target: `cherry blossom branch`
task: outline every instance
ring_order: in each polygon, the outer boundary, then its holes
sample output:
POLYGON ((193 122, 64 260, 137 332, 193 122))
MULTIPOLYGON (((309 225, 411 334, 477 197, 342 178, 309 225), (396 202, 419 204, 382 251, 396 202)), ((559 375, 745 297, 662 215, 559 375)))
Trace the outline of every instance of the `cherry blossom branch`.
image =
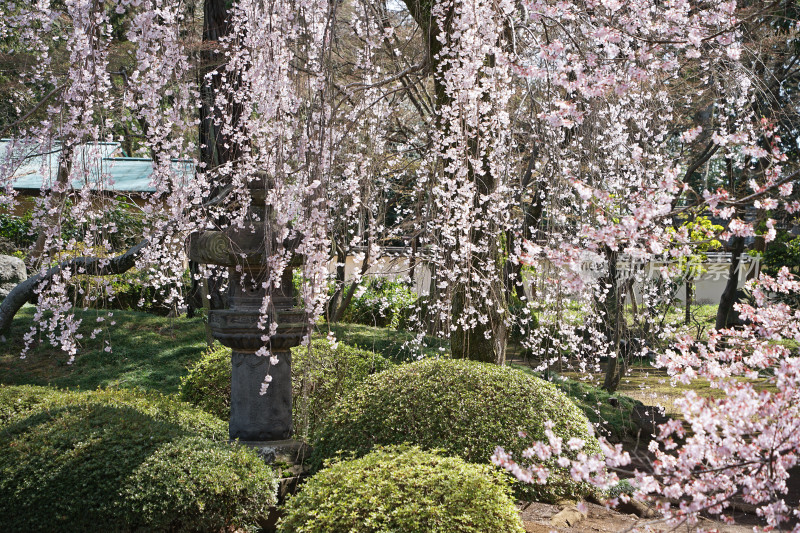
POLYGON ((376 88, 396 81, 412 73, 423 71, 428 65, 427 61, 411 66, 396 74, 377 82, 367 84, 362 82, 349 84, 345 86, 345 89, 349 89, 354 88, 363 89, 376 88))
POLYGON ((103 258, 84 256, 65 261, 44 271, 29 277, 24 281, 16 285, 9 293, 0 305, 0 332, 7 331, 14 317, 21 307, 33 298, 37 289, 57 275, 67 271, 73 274, 79 274, 93 276, 104 276, 121 274, 133 268, 142 252, 150 240, 145 239, 121 255, 110 258, 103 258))

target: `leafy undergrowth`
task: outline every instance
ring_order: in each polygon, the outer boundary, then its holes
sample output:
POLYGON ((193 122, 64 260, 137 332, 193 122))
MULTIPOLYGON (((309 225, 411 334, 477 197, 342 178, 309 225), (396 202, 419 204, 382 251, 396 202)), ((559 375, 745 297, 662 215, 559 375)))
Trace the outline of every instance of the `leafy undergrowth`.
MULTIPOLYGON (((549 380, 554 385, 571 398, 598 430, 601 435, 619 441, 636 436, 639 428, 633 420, 632 414, 634 407, 640 402, 623 394, 611 394, 600 388, 563 376, 551 374, 549 380)), ((523 365, 512 363, 511 366, 541 378, 540 374, 523 365)))
POLYGON ((379 353, 388 359, 398 363, 417 359, 418 355, 430 356, 445 355, 449 354, 449 345, 446 341, 430 336, 424 336, 426 346, 419 350, 412 349, 412 342, 417 335, 412 332, 390 328, 382 328, 353 323, 341 323, 339 324, 323 324, 317 328, 320 333, 325 334, 329 331, 333 333, 337 339, 350 345, 379 353))
MULTIPOLYGON (((725 392, 719 388, 711 387, 709 381, 704 379, 695 379, 687 384, 672 384, 666 370, 655 368, 638 368, 634 367, 620 380, 619 391, 648 405, 663 407, 668 416, 679 417, 681 413, 674 401, 684 397, 686 392, 690 390, 694 391, 701 396, 717 398, 724 397, 725 392)), ((757 390, 768 390, 773 392, 777 390, 774 385, 767 382, 765 378, 753 380, 747 380, 741 377, 740 381, 751 381, 757 390)))
POLYGON ((38 336, 33 347, 22 360, 19 355, 23 348, 23 336, 29 331, 33 321, 34 308, 26 305, 19 313, 0 345, 0 383, 12 385, 28 384, 39 385, 51 385, 62 388, 94 389, 100 386, 140 387, 168 393, 178 393, 181 376, 185 374, 188 365, 200 359, 206 347, 203 322, 199 319, 170 318, 134 311, 114 311, 111 317, 107 311, 76 311, 76 316, 83 320, 78 332, 83 335, 79 352, 74 362, 70 366, 67 354, 38 336), (92 329, 103 327, 104 331, 91 340, 92 329), (105 352, 106 345, 111 345, 111 352, 105 352))
MULTIPOLYGON (((107 311, 76 311, 76 317, 83 320, 78 332, 83 335, 77 357, 71 365, 67 364, 68 356, 41 336, 37 336, 34 346, 22 360, 19 356, 24 346, 23 337, 32 327, 34 310, 33 306, 25 306, 17 315, 10 330, 0 342, 0 383, 12 385, 26 384, 54 386, 64 388, 94 389, 100 386, 140 387, 170 393, 178 393, 181 377, 186 376, 186 368, 200 360, 206 348, 203 320, 166 317, 141 312, 115 310, 110 317, 107 311), (100 326, 105 330, 94 339, 90 338, 92 331, 100 326), (104 351, 107 345, 111 345, 111 352, 104 351)), ((415 352, 408 346, 415 336, 411 332, 354 324, 324 324, 318 327, 318 333, 326 335, 329 330, 340 340, 350 345, 378 353, 395 362, 416 359, 415 352)), ((427 356, 447 353, 447 346, 437 339, 426 337, 426 341, 430 346, 422 351, 427 356)))
MULTIPOLYGON (((601 420, 601 425, 616 433, 625 428, 620 425, 628 419, 630 410, 636 403, 663 408, 664 414, 670 417, 680 417, 681 413, 675 402, 691 390, 702 396, 717 398, 724 397, 724 391, 711 387, 707 379, 695 379, 686 384, 677 383, 673 385, 666 371, 646 363, 635 363, 621 379, 617 390, 611 395, 600 387, 605 376, 601 373, 591 375, 591 382, 581 381, 586 376, 577 372, 564 372, 559 375, 551 373, 551 380, 578 403, 593 423, 601 420), (619 407, 614 407, 610 401, 612 397, 618 399, 619 407)), ((763 379, 752 381, 758 390, 776 390, 774 386, 769 384, 763 379)), ((528 366, 518 366, 532 372, 528 366)))

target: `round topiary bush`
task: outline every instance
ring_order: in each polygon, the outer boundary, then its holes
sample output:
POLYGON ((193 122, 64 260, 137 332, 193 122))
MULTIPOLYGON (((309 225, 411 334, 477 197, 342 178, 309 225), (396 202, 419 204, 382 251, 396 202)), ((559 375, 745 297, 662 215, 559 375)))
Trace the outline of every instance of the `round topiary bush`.
POLYGON ((276 502, 278 480, 272 470, 264 466, 263 460, 246 448, 224 443, 216 443, 201 437, 189 437, 163 445, 139 465, 130 477, 123 493, 123 505, 129 528, 150 531, 222 531, 232 527, 239 528, 253 524, 258 517, 266 517, 270 506, 276 502))
MULTIPOLYGON (((220 458, 218 467, 207 462, 186 474, 199 501, 206 494, 216 494, 222 501, 209 508, 200 523, 193 523, 189 517, 176 515, 169 528, 182 531, 203 530, 209 521, 224 522, 232 517, 230 509, 237 509, 233 526, 252 524, 258 517, 249 512, 256 504, 242 505, 243 496, 218 491, 218 484, 242 485, 243 468, 235 469, 231 466, 242 462, 240 454, 247 453, 253 456, 246 468, 260 468, 256 482, 247 481, 247 498, 257 498, 259 508, 274 502, 274 492, 263 491, 263 478, 275 475, 250 452, 221 447, 212 440, 227 440, 227 425, 207 413, 163 395, 126 390, 105 390, 85 393, 71 392, 48 393, 39 404, 29 401, 29 388, 19 388, 19 397, 30 405, 10 416, 0 428, 0 531, 94 531, 100 525, 107 531, 128 530, 130 524, 146 523, 158 510, 123 505, 137 492, 150 501, 159 501, 162 509, 172 503, 185 501, 186 485, 163 483, 164 478, 152 477, 153 485, 147 485, 141 470, 162 454, 164 447, 194 437, 192 454, 220 458), (224 481, 203 472, 218 469, 224 481), (198 450, 204 446, 211 450, 205 455, 198 450)), ((13 400, 14 387, 3 390, 6 401, 13 400)))
MULTIPOLYGON (((370 377, 335 406, 318 432, 311 461, 314 468, 319 468, 324 460, 336 456, 339 451, 358 456, 368 453, 374 446, 408 443, 431 449, 443 449, 470 462, 487 463, 497 446, 502 446, 517 457, 535 440, 546 440, 545 425, 549 419, 554 423, 553 431, 565 441, 573 437, 584 439, 586 453, 602 453, 585 416, 568 397, 548 382, 511 368, 463 360, 427 359, 418 362, 402 365, 370 377)), ((516 485, 520 496, 541 501, 554 501, 567 496, 579 496, 591 492, 591 487, 575 484, 567 473, 553 465, 551 477, 546 485, 516 485)))
POLYGON ((394 363, 379 354, 339 342, 334 347, 327 339, 312 340, 310 352, 307 347, 300 346, 292 350, 293 412, 295 438, 311 438, 331 409, 339 400, 361 383, 369 376, 392 367, 394 363), (303 424, 306 417, 307 425, 303 424))
MULTIPOLYGON (((394 364, 379 354, 340 343, 334 346, 325 339, 314 339, 310 350, 302 345, 292 349, 293 409, 294 438, 307 438, 314 433, 322 419, 336 402, 371 374, 390 368, 394 364), (307 417, 307 425, 302 422, 307 417), (304 387, 307 394, 303 394, 304 387)), ((201 360, 189 370, 181 385, 181 399, 191 403, 225 420, 230 418, 230 386, 231 374, 230 359, 231 349, 216 345, 206 352, 201 360)))
POLYGON ((230 417, 231 371, 231 349, 216 343, 204 352, 200 360, 189 367, 187 375, 181 378, 180 393, 181 400, 190 403, 215 416, 222 420, 228 421, 230 417))
POLYGON ((388 448, 379 448, 362 458, 336 463, 313 476, 296 496, 290 498, 284 508, 286 514, 277 528, 282 533, 314 533, 323 531, 329 533, 362 533, 394 531, 408 533, 484 533, 520 533, 524 531, 507 482, 504 477, 487 465, 470 464, 458 458, 448 457, 407 446, 388 448))

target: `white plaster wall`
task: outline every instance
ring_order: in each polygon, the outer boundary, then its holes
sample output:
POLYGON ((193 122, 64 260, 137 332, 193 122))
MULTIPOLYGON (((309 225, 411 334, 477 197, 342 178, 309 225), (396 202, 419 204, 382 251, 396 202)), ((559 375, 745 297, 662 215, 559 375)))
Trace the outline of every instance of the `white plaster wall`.
MULTIPOLYGON (((710 254, 709 260, 702 265, 703 272, 695 277, 694 302, 698 304, 713 304, 718 303, 727 282, 730 260, 729 256, 724 254, 710 254)), ((409 257, 402 255, 383 255, 372 262, 365 276, 379 276, 391 279, 406 278, 410 275, 409 257)), ((429 291, 431 273, 429 267, 418 257, 414 275, 414 289, 419 295, 429 291)), ((743 256, 744 262, 738 273, 738 288, 743 287, 748 277, 758 271, 758 264, 749 256, 743 256)), ((345 277, 349 282, 361 268, 361 261, 357 261, 354 256, 347 256, 345 268, 345 277)), ((660 268, 666 265, 665 263, 651 262, 639 266, 651 279, 660 275, 660 268)), ((583 275, 587 278, 597 278, 602 274, 595 266, 587 263, 583 268, 583 275)), ((552 266, 546 258, 542 258, 536 266, 540 273, 552 270, 552 266)), ((623 277, 630 266, 626 261, 620 261, 618 269, 623 277)), ((676 295, 681 302, 685 301, 685 286, 681 284, 676 295)), ((530 297, 530 279, 525 275, 523 280, 526 294, 530 297)), ((640 303, 640 284, 634 284, 634 291, 640 303)), ((331 262, 328 269, 333 273, 335 269, 335 262, 331 262)))

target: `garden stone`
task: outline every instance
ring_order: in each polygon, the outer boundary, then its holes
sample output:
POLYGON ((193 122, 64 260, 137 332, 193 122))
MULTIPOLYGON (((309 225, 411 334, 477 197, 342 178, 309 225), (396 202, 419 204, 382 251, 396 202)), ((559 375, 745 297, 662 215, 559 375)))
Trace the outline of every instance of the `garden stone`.
POLYGON ((280 441, 256 442, 238 441, 238 444, 252 448, 265 463, 280 470, 281 478, 279 485, 278 495, 279 501, 283 502, 286 497, 295 493, 301 480, 310 475, 309 468, 305 463, 305 459, 309 457, 311 452, 311 447, 304 442, 290 439, 280 441))
POLYGON ((24 263, 21 258, 5 255, 0 255, 0 299, 4 299, 15 286, 21 282, 27 279, 27 271, 24 263))
POLYGON ((587 514, 579 510, 577 506, 571 505, 561 510, 561 511, 552 517, 550 521, 552 525, 558 528, 566 528, 575 527, 575 525, 586 518, 587 514))
POLYGON ((664 424, 671 419, 665 414, 661 408, 653 406, 648 406, 641 403, 637 402, 632 411, 631 415, 634 423, 640 427, 645 434, 654 435, 658 433, 660 425, 664 424))
POLYGON ((270 506, 270 511, 267 517, 258 523, 263 533, 272 533, 277 531, 277 522, 283 515, 281 508, 288 496, 295 495, 302 483, 310 474, 308 466, 304 464, 306 458, 310 457, 311 447, 304 442, 292 439, 288 439, 280 441, 268 441, 264 442, 252 441, 237 441, 239 445, 250 447, 267 464, 279 471, 280 480, 278 487, 278 506, 270 506))
POLYGON ((257 448, 257 453, 260 458, 267 464, 271 464, 275 462, 276 456, 274 447, 266 446, 264 447, 257 448))

